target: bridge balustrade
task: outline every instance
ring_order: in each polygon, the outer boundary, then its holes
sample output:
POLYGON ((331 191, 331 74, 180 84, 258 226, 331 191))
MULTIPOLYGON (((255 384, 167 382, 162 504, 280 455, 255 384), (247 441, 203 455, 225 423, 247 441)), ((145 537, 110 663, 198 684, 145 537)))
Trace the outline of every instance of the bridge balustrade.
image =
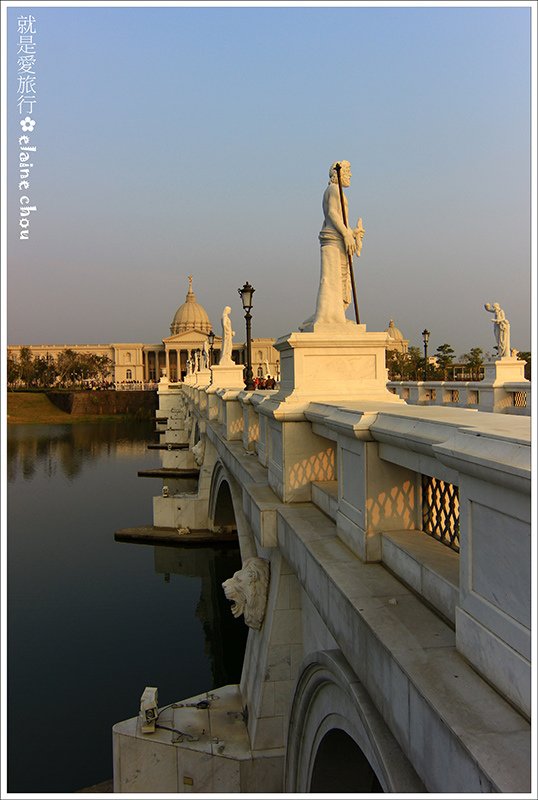
POLYGON ((531 415, 531 385, 529 381, 521 382, 514 382, 491 385, 484 381, 478 382, 444 382, 440 381, 430 382, 390 381, 387 385, 390 391, 412 405, 427 405, 450 406, 517 415, 531 415))
MULTIPOLYGON (((530 420, 482 412, 477 407, 487 385, 406 385, 410 403, 311 403, 298 411, 279 402, 277 392, 219 389, 213 393, 194 385, 170 388, 170 396, 180 392, 187 400, 191 449, 200 436, 207 438, 205 475, 214 467, 221 485, 227 483, 241 541, 271 564, 271 593, 264 627, 249 637, 241 691, 249 710, 248 728, 252 749, 283 748, 302 658, 311 653, 314 673, 319 674, 320 652, 338 650, 379 711, 400 746, 430 788, 458 782, 458 770, 451 766, 454 758, 481 777, 462 779, 462 786, 502 786, 501 771, 484 767, 476 741, 466 741, 461 751, 458 713, 445 698, 453 691, 466 696, 464 715, 480 715, 486 695, 493 704, 508 702, 519 711, 517 726, 530 712, 530 420), (436 750, 434 763, 421 755, 421 731, 433 740, 437 734, 447 736, 446 747, 436 750), (426 663, 452 682, 464 675, 463 687, 440 688, 426 675, 426 663), (413 718, 407 711, 413 702, 413 718)), ((317 724, 328 717, 323 703, 313 714, 310 695, 304 707, 312 741, 318 743, 317 724)), ((516 409, 530 398, 530 387, 509 386, 516 409)), ((210 521, 217 516, 221 488, 211 502, 210 521)), ((341 688, 342 721, 344 725, 349 699, 341 688)), ((480 717, 479 728, 494 738, 498 734, 480 717)), ((163 393, 161 408, 178 404, 163 393)), ((309 791, 309 773, 305 766, 304 791, 309 791)), ((289 791, 297 790, 298 783, 290 777, 289 791)), ((297 754, 297 774, 301 774, 301 754, 297 754)), ((335 700, 332 682, 326 692, 335 700)), ((316 685, 311 698, 321 696, 316 685)), ((375 766, 375 752, 367 760, 375 766)))
MULTIPOLYGON (((521 708, 530 709, 527 685, 530 641, 527 594, 530 590, 529 553, 529 495, 530 489, 528 420, 520 420, 524 428, 507 425, 504 434, 499 434, 500 417, 453 406, 467 402, 469 387, 460 385, 456 388, 437 387, 436 404, 445 391, 451 391, 451 408, 392 407, 369 411, 312 402, 300 419, 278 419, 266 408, 274 392, 218 391, 218 419, 224 439, 241 441, 250 453, 253 446, 260 464, 268 469, 268 483, 280 502, 316 502, 335 519, 337 535, 363 562, 383 562, 455 626, 458 649, 521 708), (487 644, 503 660, 509 660, 517 679, 508 679, 481 658, 487 644), (507 562, 494 555, 510 553, 510 570, 498 566, 507 562), (506 599, 510 596, 512 621, 506 618, 506 599)), ((410 390, 430 391, 435 387, 409 386, 410 390)))

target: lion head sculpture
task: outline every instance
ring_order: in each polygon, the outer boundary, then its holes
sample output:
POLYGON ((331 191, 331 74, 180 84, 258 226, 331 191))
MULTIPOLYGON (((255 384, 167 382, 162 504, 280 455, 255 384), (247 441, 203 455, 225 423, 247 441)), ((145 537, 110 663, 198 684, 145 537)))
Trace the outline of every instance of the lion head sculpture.
POLYGON ((201 438, 196 445, 192 446, 192 451, 195 461, 198 466, 202 465, 204 459, 205 449, 205 438, 201 438))
POLYGON ((245 623, 250 627, 256 630, 260 629, 263 622, 267 600, 269 581, 269 562, 256 556, 245 560, 242 569, 238 571, 229 579, 222 584, 226 598, 232 601, 231 612, 236 618, 243 614, 245 623))

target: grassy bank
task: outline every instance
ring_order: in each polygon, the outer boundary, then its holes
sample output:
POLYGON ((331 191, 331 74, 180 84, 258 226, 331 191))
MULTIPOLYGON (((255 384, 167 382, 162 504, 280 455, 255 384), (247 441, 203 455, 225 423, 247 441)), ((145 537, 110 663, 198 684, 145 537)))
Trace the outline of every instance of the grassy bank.
POLYGON ((107 421, 126 419, 129 417, 122 415, 84 415, 80 414, 72 415, 57 408, 44 393, 32 392, 7 392, 7 404, 8 424, 71 424, 80 422, 107 421))

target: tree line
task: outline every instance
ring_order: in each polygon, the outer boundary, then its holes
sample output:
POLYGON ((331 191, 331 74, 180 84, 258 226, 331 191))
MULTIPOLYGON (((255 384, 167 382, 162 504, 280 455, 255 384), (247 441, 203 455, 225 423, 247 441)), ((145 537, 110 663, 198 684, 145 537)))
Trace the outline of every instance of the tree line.
MULTIPOLYGON (((485 359, 490 360, 496 357, 484 353, 480 347, 471 348, 469 352, 462 354, 457 363, 459 367, 463 366, 463 370, 459 370, 457 375, 454 374, 455 360, 455 350, 447 343, 438 346, 434 355, 435 363, 427 363, 419 347, 410 346, 407 353, 402 353, 396 350, 387 350, 386 363, 390 380, 415 381, 427 379, 434 381, 458 380, 477 381, 482 378, 485 359)), ((527 351, 520 351, 516 357, 526 362, 525 371, 525 377, 530 380, 531 376, 531 353, 527 351)))
POLYGON ((33 355, 29 347, 21 347, 18 359, 9 353, 7 360, 7 382, 8 388, 36 388, 40 389, 53 388, 83 388, 92 383, 97 386, 102 387, 111 384, 113 361, 108 356, 89 353, 81 353, 69 348, 60 352, 56 358, 49 354, 45 356, 33 355))

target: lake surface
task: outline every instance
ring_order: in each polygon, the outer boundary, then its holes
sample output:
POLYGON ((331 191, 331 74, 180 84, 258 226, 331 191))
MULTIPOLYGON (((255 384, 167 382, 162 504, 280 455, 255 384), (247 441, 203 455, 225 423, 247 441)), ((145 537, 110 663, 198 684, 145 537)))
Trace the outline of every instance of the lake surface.
POLYGON ((112 778, 112 725, 138 713, 140 697, 146 685, 158 686, 160 706, 239 680, 247 629, 243 622, 233 618, 219 584, 240 567, 239 550, 227 548, 170 548, 114 542, 115 529, 152 524, 152 496, 160 493, 162 480, 137 477, 137 471, 160 466, 159 451, 148 451, 147 444, 155 440, 154 423, 114 423, 8 426, 7 459, 8 485, 8 790, 21 793, 72 792, 112 778))

